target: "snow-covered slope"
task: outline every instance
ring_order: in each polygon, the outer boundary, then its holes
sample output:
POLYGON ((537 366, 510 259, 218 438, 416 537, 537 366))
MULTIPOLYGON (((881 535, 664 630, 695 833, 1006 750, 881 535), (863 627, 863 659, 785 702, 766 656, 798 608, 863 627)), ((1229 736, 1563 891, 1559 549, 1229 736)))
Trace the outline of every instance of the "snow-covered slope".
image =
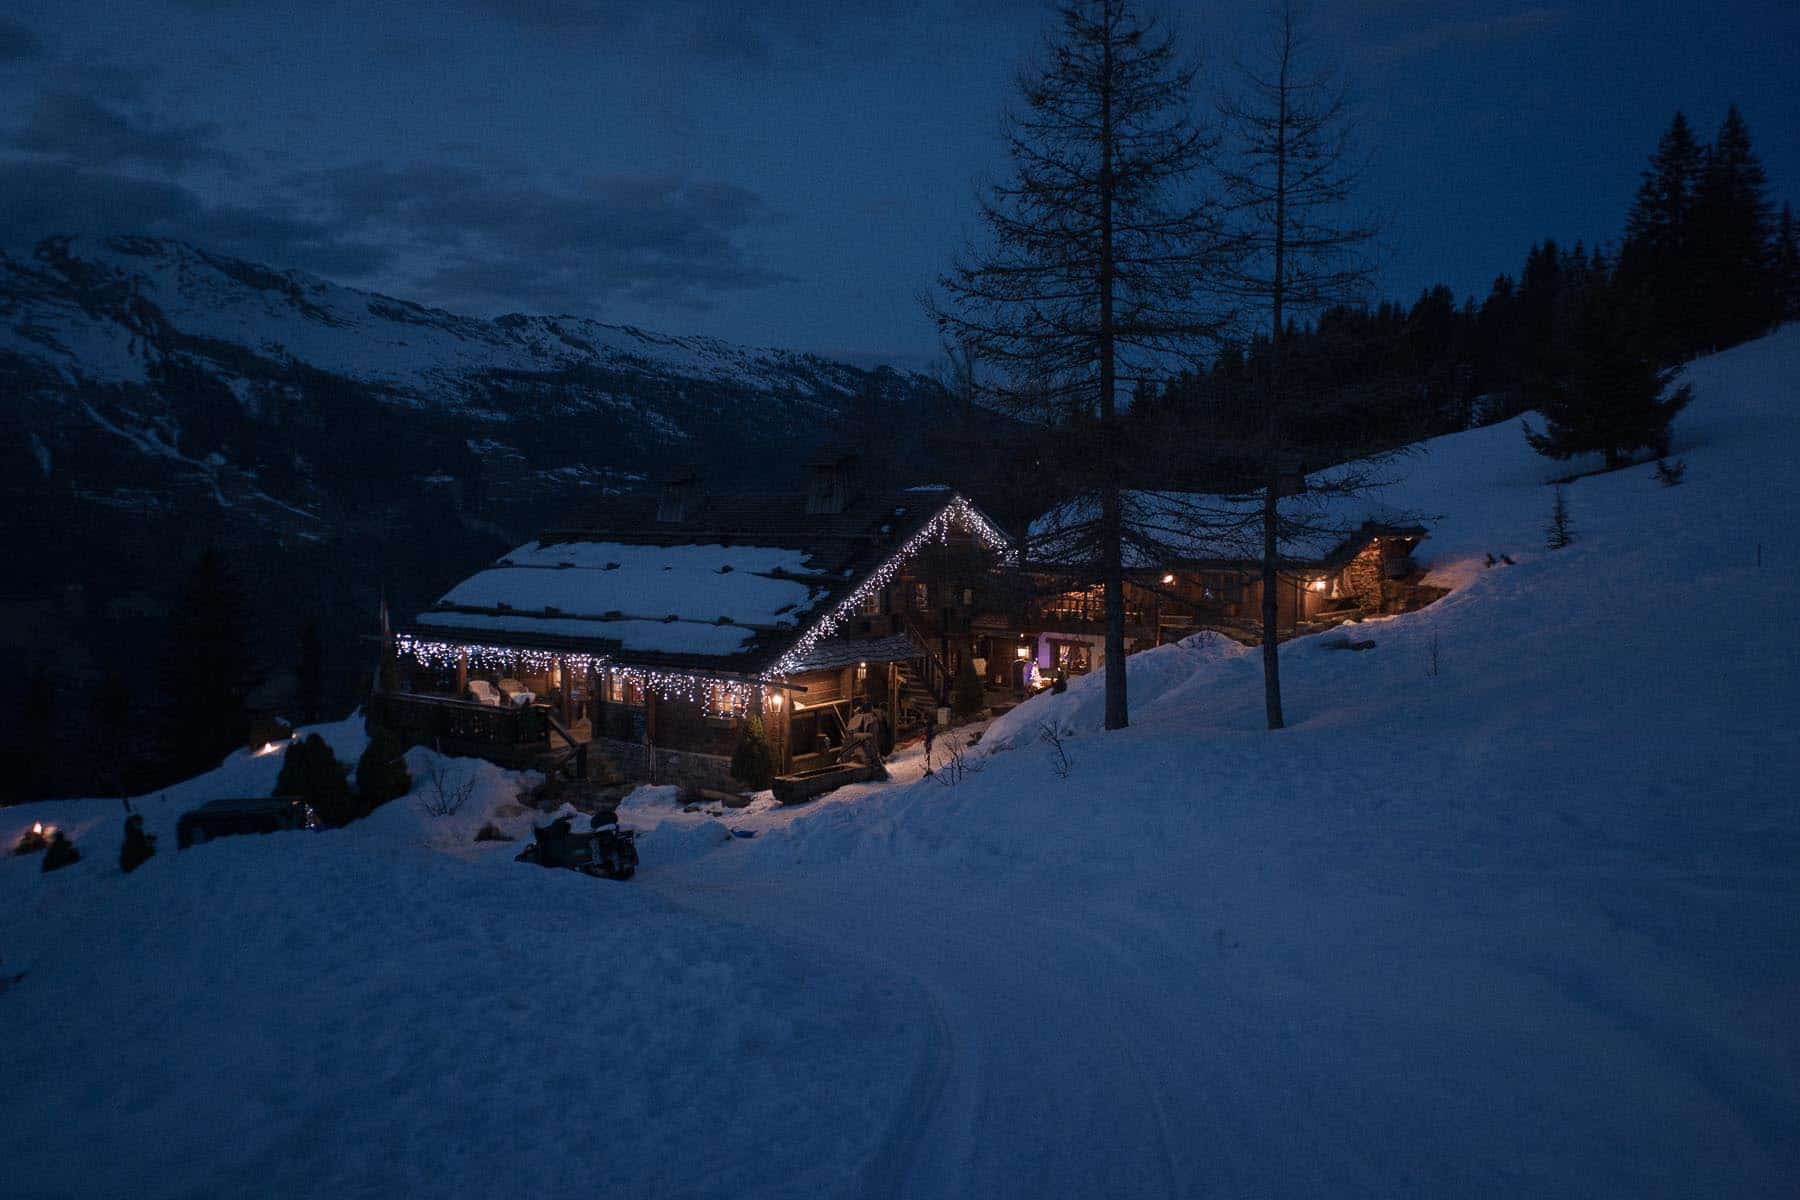
MULTIPOLYGON (((807 443, 874 374, 792 350, 743 348, 704 337, 670 337, 575 317, 511 315, 494 320, 472 318, 223 256, 167 239, 123 236, 103 239, 50 238, 25 256, 0 255, 0 420, 20 428, 3 464, 11 478, 68 486, 121 507, 144 507, 194 484, 220 508, 249 507, 273 519, 328 516, 331 486, 342 467, 466 491, 479 473, 486 502, 559 499, 639 482, 669 457, 743 475, 756 447, 807 443)), ((917 400, 932 393, 925 379, 888 372, 880 376, 893 401, 917 400)))
POLYGON ((69 378, 98 383, 141 383, 150 377, 164 349, 156 337, 166 330, 383 387, 392 399, 422 406, 465 406, 500 421, 509 415, 486 405, 482 380, 503 373, 572 370, 622 371, 671 380, 708 380, 760 392, 823 396, 850 390, 864 373, 838 363, 791 351, 742 347, 705 337, 671 337, 578 317, 512 315, 489 322, 210 253, 166 238, 116 237, 46 242, 29 260, 0 255, 0 350, 54 365, 69 378))
POLYGON ((27 975, 1 996, 0 1078, 0 1156, 44 1190, 206 1193, 265 1178, 282 1191, 591 1194, 596 1158, 621 1192, 698 1195, 1493 1197, 1791 1196, 1800 1173, 1800 892, 1800 640, 1785 623, 1800 599, 1800 328, 1695 364, 1695 399, 1676 431, 1686 482, 1663 489, 1645 466, 1567 484, 1577 543, 1543 550, 1552 473, 1509 427, 1440 440, 1411 461, 1409 486, 1439 516, 1430 562, 1457 590, 1429 609, 1340 631, 1373 647, 1353 652, 1312 637, 1282 647, 1290 729, 1262 730, 1259 658, 1205 638, 1133 657, 1133 728, 1102 734, 1093 679, 1030 702, 988 728, 959 782, 905 757, 891 785, 859 787, 797 810, 761 803, 728 819, 752 840, 640 796, 646 868, 623 889, 523 869, 398 802, 361 828, 164 853, 130 878, 116 874, 117 809, 97 802, 0 811, 0 839, 32 819, 67 814, 90 858, 47 878, 28 860, 0 859, 4 970, 27 975), (297 996, 321 1033, 283 1038, 243 1014, 290 1011, 297 996), (545 1067, 542 1038, 554 1030, 600 1069, 545 1067), (589 1018, 640 1038, 617 1071, 589 1018), (582 1145, 593 1112, 617 1145, 603 1156, 582 1145), (1037 731, 1047 723, 1064 737, 1066 777, 1037 731), (598 971, 594 946, 625 951, 598 971))

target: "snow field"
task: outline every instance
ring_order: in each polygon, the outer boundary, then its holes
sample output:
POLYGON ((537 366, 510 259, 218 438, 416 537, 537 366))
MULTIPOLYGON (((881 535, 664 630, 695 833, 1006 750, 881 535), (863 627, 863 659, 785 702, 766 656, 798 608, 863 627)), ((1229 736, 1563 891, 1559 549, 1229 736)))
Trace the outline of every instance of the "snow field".
MULTIPOLYGON (((1695 400, 1676 426, 1687 482, 1661 489, 1647 465, 1566 485, 1577 543, 1544 551, 1550 477, 1574 468, 1533 457, 1512 423, 1435 441, 1402 463, 1407 504, 1441 515, 1420 555, 1455 591, 1428 610, 1348 629, 1373 650, 1331 650, 1316 636, 1282 647, 1288 730, 1264 731, 1258 655, 1206 636, 1131 658, 1133 727, 1102 734, 1095 676, 994 721, 955 787, 906 752, 893 779, 788 810, 765 798, 719 819, 681 811, 667 790, 641 789, 624 808, 643 838, 644 871, 623 887, 513 865, 511 848, 466 840, 518 783, 488 766, 468 814, 433 822, 404 799, 345 831, 222 842, 174 855, 172 814, 210 794, 268 791, 278 763, 241 756, 146 808, 169 840, 137 875, 117 875, 117 803, 90 801, 0 811, 0 840, 40 815, 72 827, 89 860, 48 877, 30 860, 0 859, 0 969, 27 977, 0 996, 0 1156, 39 1193, 481 1194, 790 1196, 1789 1197, 1800 1179, 1800 642, 1791 625, 1800 595, 1800 328, 1694 364, 1695 400), (1060 778, 1036 730, 1059 728, 1074 766, 1060 778)), ((348 759, 360 734, 349 724, 330 733, 348 759)))
MULTIPOLYGON (((27 975, 0 997, 9 1035, 0 1041, 0 1115, 9 1195, 539 1195, 844 1194, 869 1156, 921 1050, 904 983, 695 918, 649 890, 514 864, 518 843, 472 843, 473 830, 516 796, 519 777, 467 759, 448 764, 479 779, 469 805, 455 817, 431 818, 405 797, 345 830, 230 838, 175 853, 174 818, 207 796, 268 793, 280 764, 274 756, 236 755, 216 772, 141 804, 159 853, 130 877, 116 870, 122 810, 116 800, 43 805, 0 812, 0 839, 45 816, 72 833, 85 858, 59 873, 40 875, 37 857, 0 859, 0 972, 27 975)), ((718 846, 729 837, 716 822, 674 811, 646 834, 644 878, 718 846)), ((349 762, 360 749, 360 729, 351 721, 324 731, 349 762)), ((531 815, 500 816, 499 823, 528 838, 531 815)), ((431 752, 412 750, 408 758, 419 786, 431 752)))

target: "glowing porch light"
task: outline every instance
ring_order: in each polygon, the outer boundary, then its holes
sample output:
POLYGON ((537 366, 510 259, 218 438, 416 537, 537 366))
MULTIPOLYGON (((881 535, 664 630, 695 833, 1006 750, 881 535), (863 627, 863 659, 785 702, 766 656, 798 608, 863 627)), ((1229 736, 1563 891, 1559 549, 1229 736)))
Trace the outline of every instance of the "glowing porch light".
POLYGON ((33 835, 42 836, 45 831, 43 824, 40 822, 34 822, 32 829, 33 835))
POLYGON ((1165 573, 1162 577, 1161 582, 1165 585, 1174 584, 1176 576, 1172 573, 1165 573))
POLYGON ((1327 586, 1327 580, 1323 578, 1312 580, 1309 586, 1312 591, 1319 592, 1325 591, 1327 586))

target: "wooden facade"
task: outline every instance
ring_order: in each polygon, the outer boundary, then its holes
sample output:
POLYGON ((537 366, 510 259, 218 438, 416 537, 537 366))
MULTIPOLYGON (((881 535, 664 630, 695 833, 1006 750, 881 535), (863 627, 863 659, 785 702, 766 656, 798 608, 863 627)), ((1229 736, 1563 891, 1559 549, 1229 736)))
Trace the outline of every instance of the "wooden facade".
POLYGON ((1003 535, 967 501, 943 488, 865 494, 857 488, 853 455, 815 459, 810 488, 798 495, 707 495, 691 471, 672 473, 659 496, 627 497, 542 537, 458 586, 402 636, 403 677, 390 705, 419 704, 406 724, 413 737, 443 724, 447 710, 487 706, 525 706, 581 742, 595 770, 639 780, 730 788, 729 761, 750 719, 760 720, 782 771, 825 761, 844 747, 852 709, 863 703, 884 715, 891 730, 919 725, 947 700, 950 682, 969 650, 973 620, 1008 551, 1003 535))
MULTIPOLYGON (((604 509, 544 535, 453 590, 401 640, 413 650, 390 708, 415 708, 393 721, 409 739, 466 747, 490 737, 495 759, 552 761, 576 744, 594 773, 730 789, 729 761, 751 719, 760 720, 781 772, 830 763, 845 746, 852 710, 866 703, 900 733, 933 719, 965 664, 972 665, 997 702, 1096 668, 1104 661, 1105 611, 1101 590, 1074 570, 1020 567, 1012 545, 973 505, 943 488, 866 494, 856 486, 853 458, 841 455, 814 460, 812 485, 797 495, 711 496, 690 470, 672 473, 658 496, 614 498, 604 509), (531 715, 495 714, 496 705, 531 715)), ((1285 562, 1276 585, 1284 637, 1355 616, 1404 611, 1432 599, 1409 555, 1425 529, 1368 524, 1327 554, 1285 562)), ((1255 563, 1190 558, 1129 570, 1125 588, 1127 652, 1213 628, 1248 642, 1259 639, 1262 583, 1255 563)))

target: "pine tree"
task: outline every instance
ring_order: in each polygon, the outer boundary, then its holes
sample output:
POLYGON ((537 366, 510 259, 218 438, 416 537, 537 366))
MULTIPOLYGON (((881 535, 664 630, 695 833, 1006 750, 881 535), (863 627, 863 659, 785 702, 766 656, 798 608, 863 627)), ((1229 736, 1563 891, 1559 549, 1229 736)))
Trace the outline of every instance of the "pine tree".
POLYGON ((358 761, 356 772, 356 785, 362 813, 366 814, 386 803, 407 794, 411 787, 410 773, 404 757, 405 748, 398 737, 385 727, 376 727, 358 761))
POLYGON ((1216 345, 1221 322, 1204 314, 1206 291, 1224 247, 1212 209, 1188 192, 1211 144, 1186 111, 1195 74, 1179 64, 1171 36, 1134 12, 1127 0, 1072 0, 1058 8, 1057 32, 1040 66, 1021 75, 1021 104, 1006 125, 1005 141, 1014 173, 982 202, 989 245, 963 253, 942 280, 932 310, 944 342, 965 347, 994 370, 984 399, 1056 434, 1046 443, 1054 454, 1081 436, 1079 456, 1063 454, 1055 469, 1071 493, 1091 502, 1092 518, 1082 523, 1075 565, 1093 571, 1104 589, 1106 621, 1105 728, 1128 725, 1124 641, 1125 445, 1121 381, 1200 360, 1216 345))
POLYGON ((154 854, 156 836, 144 833, 142 814, 132 813, 126 820, 120 856, 120 865, 123 873, 129 874, 154 854))
POLYGON ((747 788, 760 791, 769 787, 774 775, 774 758, 773 749, 767 738, 761 719, 751 715, 746 719, 740 739, 733 752, 730 767, 730 774, 747 788))
POLYGON ((163 756, 165 769, 177 779, 211 766, 245 741, 250 723, 244 701, 257 679, 250 648, 250 605, 221 552, 209 546, 197 559, 171 618, 161 674, 163 698, 163 756))
POLYGON ((1626 295, 1644 311, 1648 335, 1661 361, 1677 361, 1691 354, 1705 337, 1698 311, 1700 298, 1694 212, 1705 156, 1682 112, 1677 112, 1644 173, 1628 217, 1625 238, 1620 255, 1619 278, 1626 295))
POLYGON ((1767 177, 1753 149, 1747 125, 1735 105, 1731 107, 1706 158, 1694 204, 1695 242, 1705 326, 1703 348, 1724 348, 1761 335, 1781 316, 1780 283, 1773 260, 1774 224, 1767 192, 1767 177))
POLYGON ((1775 246, 1775 265, 1782 306, 1782 318, 1786 320, 1800 319, 1800 232, 1796 228, 1791 205, 1784 203, 1780 217, 1775 246))
POLYGON ((1568 547, 1574 540, 1563 487, 1559 484, 1554 491, 1552 516, 1546 528, 1546 543, 1549 549, 1554 550, 1568 547))
POLYGON ((1668 393, 1670 373, 1658 367, 1635 316, 1633 305, 1619 299, 1612 289, 1601 288, 1588 295, 1572 324, 1568 372, 1545 384, 1538 398, 1546 429, 1540 434, 1525 424, 1525 437, 1535 450, 1551 458, 1566 459, 1581 453, 1601 453, 1609 470, 1624 465, 1633 451, 1648 448, 1660 456, 1667 452, 1670 422, 1692 397, 1688 384, 1668 393))

